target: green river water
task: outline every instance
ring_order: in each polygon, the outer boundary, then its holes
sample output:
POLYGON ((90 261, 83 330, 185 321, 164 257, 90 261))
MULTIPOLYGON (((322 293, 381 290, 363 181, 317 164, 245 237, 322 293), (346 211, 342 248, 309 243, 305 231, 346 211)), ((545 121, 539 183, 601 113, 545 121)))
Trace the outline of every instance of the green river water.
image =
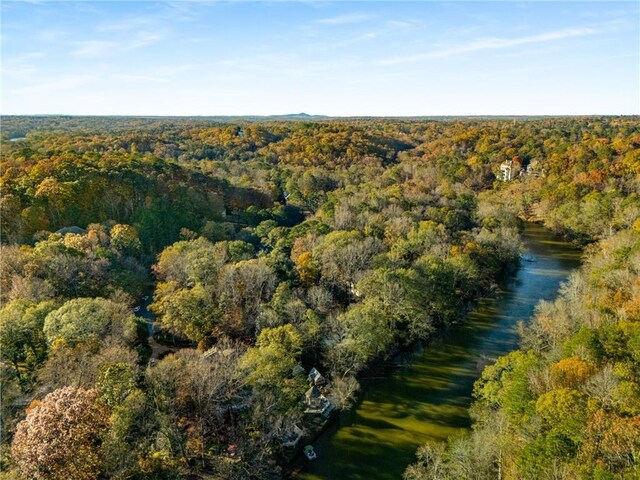
POLYGON ((483 299, 465 322, 453 327, 408 361, 407 365, 383 379, 374 381, 364 389, 358 402, 352 410, 343 413, 313 444, 318 456, 317 460, 306 463, 304 469, 295 476, 304 480, 399 480, 407 466, 414 461, 417 448, 429 440, 442 440, 470 426, 468 413, 473 385, 487 361, 517 348, 516 324, 520 320, 526 320, 531 316, 538 300, 555 298, 559 286, 579 264, 581 253, 537 224, 527 224, 523 237, 527 255, 533 262, 524 261, 516 274, 504 285, 496 298, 483 299))

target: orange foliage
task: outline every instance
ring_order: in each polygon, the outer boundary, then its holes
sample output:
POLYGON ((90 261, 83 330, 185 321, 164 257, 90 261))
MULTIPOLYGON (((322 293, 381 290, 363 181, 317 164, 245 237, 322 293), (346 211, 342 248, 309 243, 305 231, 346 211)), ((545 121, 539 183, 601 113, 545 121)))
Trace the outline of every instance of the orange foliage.
POLYGON ((561 386, 574 387, 583 382, 595 372, 595 367, 592 363, 583 361, 578 356, 574 356, 560 360, 551 366, 551 372, 554 382, 561 386))

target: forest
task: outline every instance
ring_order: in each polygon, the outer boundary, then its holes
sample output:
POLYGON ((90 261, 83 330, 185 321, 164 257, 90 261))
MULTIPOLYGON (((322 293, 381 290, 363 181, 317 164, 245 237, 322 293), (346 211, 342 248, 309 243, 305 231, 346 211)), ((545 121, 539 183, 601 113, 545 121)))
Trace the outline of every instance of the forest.
POLYGON ((1 414, 0 479, 277 479, 289 476, 289 465, 302 444, 290 444, 297 431, 313 432, 324 417, 352 406, 362 388, 362 375, 395 354, 429 342, 453 323, 462 322, 481 296, 492 296, 501 280, 519 268, 523 221, 536 221, 585 249, 583 267, 563 286, 557 300, 540 304, 530 322, 520 324, 520 348, 485 368, 474 388, 473 430, 444 444, 425 444, 404 479, 634 479, 640 475, 640 124, 637 117, 414 119, 263 119, 6 116, 2 118, 0 321, 1 414))

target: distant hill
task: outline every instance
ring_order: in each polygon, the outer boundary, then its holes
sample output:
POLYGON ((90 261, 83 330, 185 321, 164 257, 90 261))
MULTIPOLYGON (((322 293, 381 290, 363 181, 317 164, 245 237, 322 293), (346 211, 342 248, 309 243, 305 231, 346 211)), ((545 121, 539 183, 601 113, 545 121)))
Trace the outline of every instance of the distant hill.
POLYGON ((324 115, 311 115, 303 112, 295 114, 271 115, 265 118, 280 119, 307 119, 320 120, 332 118, 336 117, 331 117, 324 115))

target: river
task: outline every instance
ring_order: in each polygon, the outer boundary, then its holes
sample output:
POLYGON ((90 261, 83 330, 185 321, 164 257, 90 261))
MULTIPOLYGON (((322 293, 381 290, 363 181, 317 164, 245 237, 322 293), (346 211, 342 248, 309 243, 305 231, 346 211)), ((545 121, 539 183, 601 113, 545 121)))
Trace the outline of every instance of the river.
POLYGON ((515 275, 504 284, 496 297, 481 300, 476 310, 469 314, 466 321, 451 328, 410 360, 407 365, 394 373, 367 386, 353 409, 342 414, 313 444, 318 456, 317 460, 308 463, 296 477, 305 480, 399 480, 407 466, 414 461, 417 448, 429 440, 442 441, 470 426, 468 411, 473 385, 487 361, 517 348, 516 322, 530 318, 539 300, 555 298, 559 286, 580 263, 580 252, 537 224, 527 224, 523 237, 526 249, 525 256, 529 261, 524 261, 515 275))

